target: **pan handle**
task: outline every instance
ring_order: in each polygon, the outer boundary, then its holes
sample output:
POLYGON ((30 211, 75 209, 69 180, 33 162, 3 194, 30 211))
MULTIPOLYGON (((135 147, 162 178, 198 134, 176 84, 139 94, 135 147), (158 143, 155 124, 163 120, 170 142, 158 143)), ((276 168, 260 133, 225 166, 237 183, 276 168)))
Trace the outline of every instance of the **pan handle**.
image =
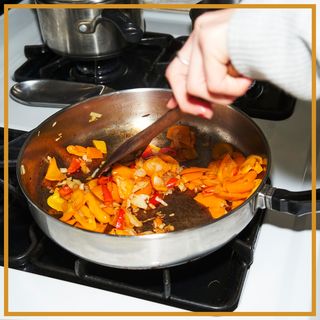
MULTIPOLYGON (((265 185, 260 194, 262 194, 264 199, 262 207, 269 209, 300 216, 312 213, 312 190, 300 191, 290 191, 285 189, 275 188, 268 185, 265 185)), ((316 189, 316 211, 320 211, 320 189, 316 189)), ((261 200, 259 205, 259 200, 257 205, 261 208, 261 200)))

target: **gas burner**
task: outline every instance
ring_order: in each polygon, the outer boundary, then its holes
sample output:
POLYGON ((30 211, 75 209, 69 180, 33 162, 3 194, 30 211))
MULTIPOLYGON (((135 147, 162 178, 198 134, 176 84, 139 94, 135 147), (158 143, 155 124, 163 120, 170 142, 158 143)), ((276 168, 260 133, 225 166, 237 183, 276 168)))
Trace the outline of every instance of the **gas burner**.
POLYGON ((116 57, 107 60, 93 61, 87 61, 77 62, 70 70, 70 77, 76 81, 83 82, 99 84, 109 84, 117 80, 125 75, 128 70, 128 67, 121 57, 116 57))

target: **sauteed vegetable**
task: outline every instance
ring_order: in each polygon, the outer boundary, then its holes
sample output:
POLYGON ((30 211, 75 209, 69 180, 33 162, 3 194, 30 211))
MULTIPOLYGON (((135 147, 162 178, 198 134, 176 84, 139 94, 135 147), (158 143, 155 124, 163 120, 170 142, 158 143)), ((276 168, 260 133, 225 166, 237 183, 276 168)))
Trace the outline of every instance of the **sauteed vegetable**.
POLYGON ((50 192, 46 202, 54 214, 60 214, 59 220, 74 226, 92 231, 120 235, 135 235, 175 231, 175 226, 171 224, 166 224, 161 208, 167 205, 165 198, 174 192, 188 192, 198 203, 207 208, 213 219, 219 218, 240 205, 257 189, 266 171, 267 159, 258 155, 244 155, 228 143, 217 143, 212 148, 212 160, 207 167, 187 167, 178 162, 183 162, 197 158, 197 153, 195 149, 195 134, 189 126, 178 125, 168 128, 167 137, 170 141, 170 147, 161 148, 150 144, 142 155, 133 162, 126 165, 118 164, 113 167, 110 176, 94 177, 94 169, 91 164, 105 160, 107 152, 107 144, 101 140, 93 140, 91 146, 67 145, 66 150, 72 156, 67 168, 60 168, 54 156, 48 158, 48 167, 44 180, 44 185, 50 192), (143 226, 147 222, 152 221, 152 229, 144 230, 143 226), (147 218, 143 220, 138 216, 142 210, 147 218), (87 175, 87 179, 79 178, 79 174, 87 175), (148 212, 157 212, 148 217, 148 212))

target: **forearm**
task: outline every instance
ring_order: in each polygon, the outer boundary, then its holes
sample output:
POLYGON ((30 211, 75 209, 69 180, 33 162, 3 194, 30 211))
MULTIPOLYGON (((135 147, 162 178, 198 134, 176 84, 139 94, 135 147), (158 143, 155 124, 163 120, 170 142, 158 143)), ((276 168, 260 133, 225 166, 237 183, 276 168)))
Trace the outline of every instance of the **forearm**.
MULTIPOLYGON (((311 10, 283 9, 240 9, 235 11, 231 19, 228 31, 228 49, 232 63, 239 72, 246 76, 259 80, 268 80, 286 91, 299 98, 304 99, 311 99, 312 93, 312 70, 311 47, 311 10)), ((318 88, 316 96, 320 97, 320 92, 318 88)), ((319 70, 317 70, 317 78, 319 78, 319 70)))

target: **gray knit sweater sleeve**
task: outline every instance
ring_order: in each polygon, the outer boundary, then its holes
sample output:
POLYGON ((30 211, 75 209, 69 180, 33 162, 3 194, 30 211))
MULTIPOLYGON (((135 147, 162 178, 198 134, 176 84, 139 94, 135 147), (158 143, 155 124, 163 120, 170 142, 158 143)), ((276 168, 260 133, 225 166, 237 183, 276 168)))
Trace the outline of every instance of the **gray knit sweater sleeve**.
MULTIPOLYGON (((232 16, 229 27, 228 34, 228 49, 232 63, 239 72, 248 77, 259 80, 267 80, 278 86, 294 96, 301 99, 310 100, 312 96, 311 89, 312 80, 311 41, 311 10, 307 9, 237 9, 232 16)), ((320 49, 317 48, 317 83, 320 79, 319 60, 320 49)), ((320 85, 317 85, 317 97, 320 98, 320 85)))

